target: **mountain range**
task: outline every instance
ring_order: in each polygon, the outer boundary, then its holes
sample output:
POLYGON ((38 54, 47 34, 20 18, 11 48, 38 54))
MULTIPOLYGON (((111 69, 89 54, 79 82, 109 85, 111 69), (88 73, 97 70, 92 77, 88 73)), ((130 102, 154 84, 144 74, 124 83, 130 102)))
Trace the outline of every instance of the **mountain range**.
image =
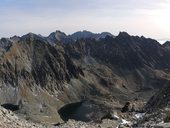
POLYGON ((140 102, 147 102, 153 94, 167 86, 170 80, 170 41, 162 45, 155 40, 154 39, 136 36, 132 36, 125 32, 120 32, 118 36, 115 36, 107 32, 98 33, 98 34, 87 31, 80 31, 71 35, 67 35, 60 31, 56 31, 45 37, 31 33, 29 33, 21 37, 16 36, 9 38, 2 38, 0 41, 0 104, 3 106, 18 106, 15 112, 21 116, 34 121, 50 123, 62 122, 69 118, 74 118, 69 112, 73 110, 68 110, 72 105, 78 107, 82 105, 82 111, 89 105, 96 106, 91 108, 92 110, 95 108, 96 114, 91 114, 90 117, 85 117, 86 121, 93 120, 97 120, 102 118, 113 110, 120 110, 126 102, 132 101, 136 100, 140 102))

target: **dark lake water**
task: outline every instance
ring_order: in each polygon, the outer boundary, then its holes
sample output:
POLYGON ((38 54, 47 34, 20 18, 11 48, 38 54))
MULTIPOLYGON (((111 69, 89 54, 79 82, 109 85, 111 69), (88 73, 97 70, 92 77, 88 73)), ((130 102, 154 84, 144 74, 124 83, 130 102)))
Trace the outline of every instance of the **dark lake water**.
POLYGON ((74 119, 74 120, 87 122, 98 119, 102 114, 101 108, 98 106, 94 104, 87 101, 85 102, 81 102, 70 104, 67 105, 60 109, 59 112, 60 115, 63 120, 66 121, 69 119, 74 119))

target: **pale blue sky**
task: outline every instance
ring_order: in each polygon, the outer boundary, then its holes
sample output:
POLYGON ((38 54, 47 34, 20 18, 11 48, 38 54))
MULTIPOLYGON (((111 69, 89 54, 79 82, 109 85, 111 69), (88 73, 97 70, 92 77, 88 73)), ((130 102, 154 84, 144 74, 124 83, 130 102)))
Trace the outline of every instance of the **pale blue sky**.
POLYGON ((97 32, 108 31, 115 35, 116 35, 121 31, 126 31, 131 34, 136 35, 145 35, 143 36, 159 39, 170 38, 170 4, 169 0, 0 0, 0 37, 9 37, 14 35, 18 35, 20 36, 29 32, 32 32, 37 34, 41 34, 45 36, 51 32, 56 30, 60 30, 70 34, 76 31, 83 30, 88 30, 93 32, 97 32))

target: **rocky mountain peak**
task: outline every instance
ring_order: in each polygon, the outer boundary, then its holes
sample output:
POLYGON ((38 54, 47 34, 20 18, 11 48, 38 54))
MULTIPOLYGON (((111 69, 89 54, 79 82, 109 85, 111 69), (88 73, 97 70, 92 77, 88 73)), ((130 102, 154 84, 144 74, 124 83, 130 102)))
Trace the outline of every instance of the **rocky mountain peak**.
POLYGON ((164 46, 169 45, 170 45, 170 41, 166 41, 163 45, 166 45, 164 46))
POLYGON ((107 32, 97 33, 93 33, 89 31, 83 30, 84 31, 79 31, 72 34, 71 37, 76 40, 79 39, 89 39, 89 38, 98 40, 102 38, 106 38, 104 37, 109 36, 114 37, 111 33, 107 32))
POLYGON ((83 30, 84 31, 79 31, 72 34, 71 37, 75 39, 79 39, 84 38, 82 39, 89 38, 90 38, 94 36, 94 33, 93 33, 89 31, 83 30))
POLYGON ((31 40, 35 39, 35 37, 39 36, 35 34, 30 32, 30 33, 27 34, 22 36, 21 38, 24 40, 29 39, 33 39, 31 40))
POLYGON ((129 37, 130 35, 126 32, 120 32, 118 35, 118 37, 129 37))
POLYGON ((30 42, 38 40, 45 42, 47 42, 45 38, 43 36, 35 34, 30 32, 30 33, 27 34, 21 37, 21 41, 32 41, 30 42))
POLYGON ((166 41, 163 45, 163 47, 170 47, 170 41, 166 41))
POLYGON ((108 32, 103 32, 101 33, 99 38, 105 38, 106 36, 115 37, 115 36, 108 32))
POLYGON ((164 48, 170 51, 170 41, 166 41, 163 45, 164 48))
POLYGON ((63 32, 62 32, 58 30, 56 30, 56 31, 51 33, 47 38, 48 42, 52 44, 56 44, 56 42, 58 42, 67 43, 72 41, 72 39, 63 32))
POLYGON ((119 42, 124 43, 131 42, 131 36, 126 32, 121 32, 117 35, 119 36, 116 36, 116 38, 119 42))
POLYGON ((15 35, 15 36, 9 38, 14 42, 16 42, 20 41, 21 37, 15 35))
POLYGON ((56 30, 56 31, 51 33, 48 37, 51 38, 56 39, 60 41, 61 39, 61 37, 63 37, 67 36, 65 33, 58 30, 56 30))

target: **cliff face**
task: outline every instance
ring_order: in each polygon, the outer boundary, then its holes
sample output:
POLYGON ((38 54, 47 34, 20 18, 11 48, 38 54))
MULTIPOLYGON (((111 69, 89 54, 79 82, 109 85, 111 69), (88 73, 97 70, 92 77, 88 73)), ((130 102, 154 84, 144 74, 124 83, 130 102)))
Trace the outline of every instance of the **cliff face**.
POLYGON ((160 45, 157 41, 143 37, 131 36, 124 32, 121 32, 117 37, 109 36, 109 35, 104 38, 96 39, 97 38, 79 39, 76 40, 58 31, 59 32, 51 34, 49 37, 43 37, 30 33, 22 37, 13 37, 9 39, 1 39, 0 44, 0 104, 6 104, 19 105, 19 109, 17 112, 37 121, 53 123, 57 121, 62 121, 57 111, 66 104, 77 102, 84 100, 89 100, 98 105, 113 109, 120 107, 122 103, 137 98, 144 100, 148 99, 156 90, 162 88, 170 79, 170 74, 168 69, 170 68, 170 53, 164 46, 160 45), (63 42, 61 41, 69 38, 69 43, 63 42))

